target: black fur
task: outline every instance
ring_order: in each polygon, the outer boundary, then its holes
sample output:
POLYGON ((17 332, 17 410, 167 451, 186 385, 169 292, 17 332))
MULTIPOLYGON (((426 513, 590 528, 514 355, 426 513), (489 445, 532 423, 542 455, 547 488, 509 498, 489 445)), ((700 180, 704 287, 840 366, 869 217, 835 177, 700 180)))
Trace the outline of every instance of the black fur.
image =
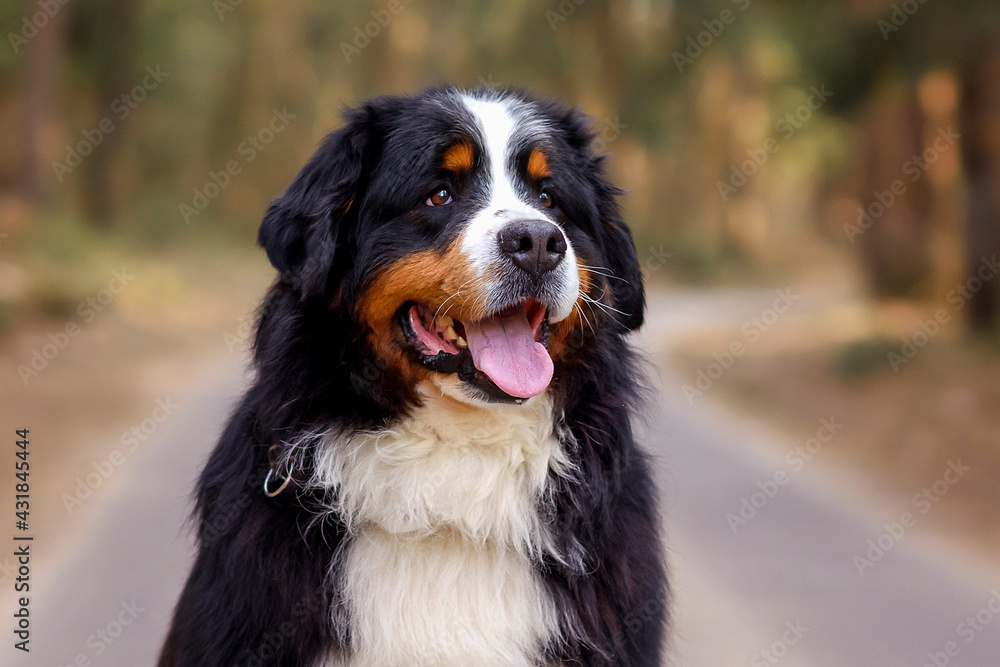
MULTIPOLYGON (((285 192, 267 209, 258 238, 279 275, 260 309, 254 348, 255 381, 229 422, 207 464, 197 487, 198 557, 177 606, 160 661, 161 667, 226 666, 311 667, 334 647, 350 652, 348 620, 338 597, 337 571, 328 572, 336 551, 348 537, 336 517, 316 511, 319 499, 298 487, 270 500, 260 490, 269 467, 268 446, 334 427, 380 429, 405 415, 417 399, 396 368, 377 359, 354 308, 381 268, 415 250, 446 245, 459 231, 463 208, 415 217, 412 211, 435 183, 434 148, 460 133, 463 113, 449 88, 410 97, 379 98, 347 113, 347 126, 329 136, 285 192)), ((595 296, 605 293, 616 311, 592 309, 557 361, 552 385, 565 449, 580 471, 572 482, 553 475, 554 500, 546 518, 565 562, 545 560, 536 564, 552 596, 573 626, 572 632, 546 648, 546 659, 581 665, 659 666, 667 614, 667 593, 654 488, 646 460, 634 441, 629 419, 637 404, 635 356, 622 336, 641 325, 644 302, 641 275, 632 239, 614 200, 619 191, 606 180, 600 159, 591 155, 585 119, 577 112, 506 90, 503 94, 530 104, 548 123, 554 162, 571 166, 552 177, 563 226, 579 256, 590 266, 604 267, 615 279, 595 275, 595 296)), ((475 184, 454 184, 467 192, 474 206, 475 184)))

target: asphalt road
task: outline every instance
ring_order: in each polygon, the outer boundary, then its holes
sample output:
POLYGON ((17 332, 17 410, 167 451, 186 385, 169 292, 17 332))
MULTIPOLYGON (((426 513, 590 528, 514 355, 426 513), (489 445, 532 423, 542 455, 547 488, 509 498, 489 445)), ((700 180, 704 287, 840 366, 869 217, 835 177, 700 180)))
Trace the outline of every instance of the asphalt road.
POLYGON ((177 400, 178 410, 104 482, 74 515, 87 524, 75 526, 72 542, 61 547, 57 557, 42 561, 34 570, 33 626, 30 657, 5 646, 0 651, 0 665, 43 667, 138 667, 154 665, 174 604, 185 579, 193 550, 188 521, 192 485, 244 384, 243 372, 236 355, 229 355, 184 397, 177 400))
MULTIPOLYGON (((790 471, 780 454, 800 446, 725 414, 701 399, 690 404, 680 392, 681 381, 668 368, 660 367, 655 410, 644 432, 661 484, 675 596, 675 625, 671 664, 680 667, 796 666, 815 667, 1000 667, 1000 581, 991 581, 922 537, 919 525, 909 530, 860 575, 853 558, 865 555, 868 540, 887 542, 884 510, 861 502, 825 468, 820 456, 801 471, 790 471), (733 530, 726 515, 738 515, 744 498, 757 501, 756 514, 733 530), (781 469, 788 473, 782 485, 767 485, 781 469)), ((107 492, 91 499, 72 538, 36 575, 31 654, 14 651, 9 632, 0 653, 0 665, 136 667, 153 663, 191 555, 190 536, 184 526, 192 483, 243 384, 243 374, 233 359, 227 359, 180 403, 181 407, 118 472, 107 492)), ((774 293, 730 292, 721 294, 659 295, 651 301, 645 340, 658 349, 675 336, 723 321, 740 323, 772 302, 774 293)), ((3 617, 12 625, 10 596, 4 595, 3 617)))
MULTIPOLYGON (((680 667, 783 666, 799 667, 1000 667, 1000 581, 993 581, 949 551, 935 548, 933 537, 920 532, 920 507, 913 507, 914 526, 898 528, 901 515, 867 504, 858 480, 827 469, 820 455, 791 468, 785 455, 799 447, 815 448, 816 443, 790 441, 711 407, 704 396, 689 401, 681 391, 682 382, 669 368, 659 367, 659 407, 647 430, 647 441, 657 461, 676 593, 673 663, 680 667), (869 553, 869 540, 889 549, 869 553)), ((662 349, 674 336, 722 322, 739 324, 763 313, 776 299, 773 292, 659 295, 650 303, 646 347, 662 349)), ((797 310, 804 312, 837 296, 805 294, 797 310)), ((830 436, 817 422, 817 436, 830 436)))

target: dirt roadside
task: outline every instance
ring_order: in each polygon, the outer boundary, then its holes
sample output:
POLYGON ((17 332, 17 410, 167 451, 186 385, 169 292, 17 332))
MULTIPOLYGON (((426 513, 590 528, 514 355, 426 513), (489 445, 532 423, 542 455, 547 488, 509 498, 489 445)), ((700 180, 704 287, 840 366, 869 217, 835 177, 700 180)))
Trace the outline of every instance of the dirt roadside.
MULTIPOLYGON (((107 285, 84 298, 66 317, 22 319, 0 341, 0 438, 4 440, 0 470, 11 480, 0 484, 0 517, 10 518, 9 527, 0 533, 14 533, 14 496, 15 429, 30 428, 30 513, 28 533, 34 536, 41 564, 87 522, 88 515, 101 505, 90 500, 114 492, 116 470, 178 409, 176 399, 186 393, 220 359, 245 356, 253 311, 273 275, 261 253, 216 255, 206 254, 182 258, 136 259, 110 275, 107 285)), ((0 584, 11 576, 9 563, 0 558, 0 584)))
POLYGON ((870 481, 871 492, 893 515, 912 514, 922 531, 967 552, 990 571, 1000 575, 1000 484, 1000 358, 997 344, 964 337, 955 318, 926 339, 918 333, 934 315, 934 309, 893 304, 877 305, 858 300, 802 314, 781 316, 764 330, 752 324, 720 326, 680 342, 670 358, 690 387, 705 387, 690 400, 716 401, 744 417, 770 425, 804 445, 815 435, 821 420, 833 418, 843 427, 827 442, 814 442, 802 453, 782 452, 797 465, 829 465, 870 481), (742 354, 729 357, 733 343, 742 343, 742 354))

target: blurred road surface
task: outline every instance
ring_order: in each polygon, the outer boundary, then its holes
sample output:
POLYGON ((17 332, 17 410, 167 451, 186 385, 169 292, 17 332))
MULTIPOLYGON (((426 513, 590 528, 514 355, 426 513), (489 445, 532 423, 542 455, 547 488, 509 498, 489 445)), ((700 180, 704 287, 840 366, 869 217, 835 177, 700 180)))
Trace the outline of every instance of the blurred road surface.
MULTIPOLYGON (((776 491, 766 483, 783 467, 781 453, 800 445, 741 422, 698 399, 690 406, 670 369, 661 367, 656 413, 645 432, 661 484, 675 595, 675 626, 671 664, 680 667, 724 667, 786 665, 790 667, 995 667, 1000 665, 1000 582, 975 573, 957 558, 929 547, 914 528, 860 576, 853 557, 866 554, 869 540, 886 542, 883 512, 856 501, 822 473, 821 460, 790 476, 776 491), (773 492, 747 523, 732 530, 726 516, 739 513, 742 501, 763 489, 773 492)), ((182 407, 121 470, 112 491, 92 499, 70 544, 35 573, 32 650, 29 656, 13 650, 9 629, 0 654, 0 665, 137 667, 153 664, 191 555, 190 536, 184 526, 192 483, 245 380, 236 359, 228 359, 181 403, 182 407)), ((643 339, 656 351, 676 336, 719 323, 741 323, 773 302, 774 293, 748 292, 654 294, 643 339)), ((11 627, 12 602, 4 590, 4 616, 11 627)))
MULTIPOLYGON (((803 442, 782 442, 782 438, 706 405, 704 396, 689 403, 681 391, 682 381, 661 366, 661 403, 646 440, 658 463, 675 592, 674 665, 681 667, 926 667, 1000 667, 1000 582, 978 573, 952 553, 937 549, 919 533, 919 524, 893 542, 884 524, 898 523, 900 517, 860 502, 850 494, 859 481, 830 478, 819 455, 796 473, 783 458, 803 442), (744 498, 761 506, 744 524, 726 518, 740 515, 744 498), (869 552, 869 540, 889 546, 882 557, 869 552), (860 575, 855 557, 874 558, 860 575), (773 485, 777 471, 786 471, 785 484, 773 485)), ((744 323, 773 304, 774 292, 734 292, 653 296, 644 337, 647 349, 662 348, 670 339, 717 323, 744 323)), ((805 294, 796 311, 824 305, 831 295, 805 294)))

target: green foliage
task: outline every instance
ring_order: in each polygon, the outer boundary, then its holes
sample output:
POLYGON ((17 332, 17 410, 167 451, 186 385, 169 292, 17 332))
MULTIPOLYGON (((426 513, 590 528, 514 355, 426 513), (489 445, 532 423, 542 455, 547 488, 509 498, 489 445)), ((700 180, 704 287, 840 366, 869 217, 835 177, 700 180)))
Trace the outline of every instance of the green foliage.
MULTIPOLYGON (((39 158, 46 196, 34 200, 55 210, 79 210, 96 225, 113 223, 117 229, 136 228, 139 237, 162 240, 190 236, 192 226, 227 229, 239 238, 251 235, 268 201, 280 192, 322 136, 339 125, 339 110, 370 95, 407 92, 431 85, 514 85, 571 101, 592 114, 597 131, 614 122, 625 129, 604 143, 633 203, 631 224, 654 245, 664 243, 700 270, 725 256, 764 253, 788 219, 801 231, 811 224, 803 208, 791 208, 789 189, 818 187, 832 179, 831 165, 850 162, 842 153, 850 128, 829 122, 831 117, 849 118, 885 78, 914 79, 933 67, 955 63, 984 35, 998 30, 996 2, 928 3, 887 39, 878 22, 892 13, 892 3, 756 0, 564 0, 452 3, 441 0, 303 0, 281 4, 257 0, 76 0, 64 6, 56 55, 60 63, 39 158), (837 95, 736 195, 770 211, 773 237, 748 241, 716 186, 799 100, 817 84, 827 84, 837 95), (50 167, 105 118, 115 121, 114 133, 59 182, 50 167), (242 147, 265 128, 275 110, 287 109, 296 119, 250 160, 242 147), (122 118, 116 102, 142 84, 148 67, 161 67, 170 75, 122 118), (240 169, 188 224, 180 207, 193 205, 221 170, 234 160, 240 169), (679 68, 676 58, 713 30, 689 65, 679 68), (752 122, 746 111, 762 108, 768 117, 752 122), (751 131, 756 122, 767 130, 757 140, 751 131)), ((20 54, 0 47, 0 90, 17 103, 0 104, 0 121, 14 134, 24 126, 29 87, 20 86, 42 41, 35 37, 20 54)), ((13 135, 0 145, 0 190, 15 193, 21 180, 21 142, 13 135)), ((15 32, 36 5, 26 0, 0 6, 0 25, 15 32)))
POLYGON ((889 368, 888 355, 893 352, 898 353, 900 342, 886 338, 879 337, 855 341, 842 347, 836 352, 832 362, 834 374, 846 378, 853 378, 872 374, 884 371, 889 368))

